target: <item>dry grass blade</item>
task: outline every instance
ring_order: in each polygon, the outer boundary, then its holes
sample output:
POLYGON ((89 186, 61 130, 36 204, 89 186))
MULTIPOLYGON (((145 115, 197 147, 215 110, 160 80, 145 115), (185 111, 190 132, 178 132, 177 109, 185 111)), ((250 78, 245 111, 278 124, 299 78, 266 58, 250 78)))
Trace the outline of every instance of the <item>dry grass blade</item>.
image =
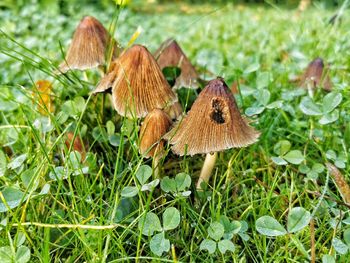
POLYGON ((338 169, 337 167, 330 163, 326 163, 326 165, 331 177, 336 185, 338 190, 340 193, 342 197, 345 204, 350 205, 350 188, 344 177, 338 169))
POLYGON ((316 256, 315 239, 315 230, 314 219, 311 219, 310 222, 310 235, 311 243, 310 241, 311 245, 311 263, 315 263, 316 261, 316 256))
POLYGON ((124 228, 123 226, 118 224, 106 225, 92 225, 72 224, 50 224, 35 222, 24 222, 22 223, 16 223, 11 225, 14 227, 33 226, 41 227, 46 228, 59 228, 78 229, 82 229, 97 230, 101 230, 114 229, 119 227, 123 227, 124 228))

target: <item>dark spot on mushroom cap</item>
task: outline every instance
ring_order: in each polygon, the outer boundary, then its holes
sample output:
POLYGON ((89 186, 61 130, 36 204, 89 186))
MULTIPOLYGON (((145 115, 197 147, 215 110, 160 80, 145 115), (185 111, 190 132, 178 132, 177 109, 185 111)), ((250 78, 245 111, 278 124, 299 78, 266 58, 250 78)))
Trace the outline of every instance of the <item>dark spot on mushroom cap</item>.
POLYGON ((212 101, 212 107, 210 115, 211 120, 218 124, 222 124, 226 122, 225 117, 224 109, 225 105, 223 101, 222 100, 218 98, 214 98, 212 101))

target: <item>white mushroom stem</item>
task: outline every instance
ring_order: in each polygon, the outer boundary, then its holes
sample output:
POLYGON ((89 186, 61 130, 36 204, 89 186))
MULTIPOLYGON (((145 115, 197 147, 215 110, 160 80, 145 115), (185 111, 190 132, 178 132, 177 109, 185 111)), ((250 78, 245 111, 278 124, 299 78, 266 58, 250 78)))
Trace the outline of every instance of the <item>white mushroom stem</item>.
POLYGON ((204 182, 208 183, 209 180, 211 176, 212 171, 215 165, 217 157, 217 152, 213 153, 214 154, 209 153, 207 154, 201 171, 200 176, 197 183, 196 188, 199 190, 203 189, 201 187, 202 182, 204 182))

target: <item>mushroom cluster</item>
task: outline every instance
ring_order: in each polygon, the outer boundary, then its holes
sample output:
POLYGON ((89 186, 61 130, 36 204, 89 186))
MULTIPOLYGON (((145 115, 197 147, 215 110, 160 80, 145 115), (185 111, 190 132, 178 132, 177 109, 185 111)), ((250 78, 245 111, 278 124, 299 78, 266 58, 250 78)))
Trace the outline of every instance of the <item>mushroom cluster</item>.
POLYGON ((259 134, 240 113, 232 93, 225 83, 224 79, 219 77, 208 82, 206 86, 200 93, 187 114, 183 114, 182 107, 177 98, 176 89, 183 87, 195 89, 199 88, 199 75, 194 67, 179 45, 174 39, 166 40, 153 55, 143 45, 134 45, 127 49, 122 51, 100 22, 92 17, 85 17, 80 23, 74 34, 73 39, 65 60, 58 69, 63 73, 70 69, 86 69, 110 64, 109 68, 92 93, 96 94, 111 91, 112 104, 118 114, 127 118, 144 118, 140 128, 139 139, 139 152, 145 158, 153 158, 154 173, 158 176, 160 159, 166 155, 165 144, 167 140, 174 153, 181 156, 185 155, 206 154, 206 158, 196 187, 201 190, 202 182, 208 183, 218 152, 233 148, 247 146, 257 141, 259 134), (176 67, 181 69, 172 88, 161 70, 168 67, 176 67), (111 61, 107 61, 107 52, 112 46, 111 61), (173 120, 177 121, 173 126, 173 120))

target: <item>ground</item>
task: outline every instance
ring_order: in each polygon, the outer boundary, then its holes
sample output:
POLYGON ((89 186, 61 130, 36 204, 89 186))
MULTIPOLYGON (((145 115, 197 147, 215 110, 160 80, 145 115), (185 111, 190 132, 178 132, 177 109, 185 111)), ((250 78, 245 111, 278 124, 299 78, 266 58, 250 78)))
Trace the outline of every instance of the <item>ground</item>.
MULTIPOLYGON (((119 12, 116 6, 103 9, 92 6, 67 8, 65 16, 50 8, 45 11, 36 3, 17 9, 1 9, 0 14, 1 33, 0 42, 1 73, 0 111, 0 256, 1 262, 77 262, 159 261, 164 262, 306 262, 316 258, 317 262, 346 262, 350 243, 348 227, 350 223, 348 197, 326 167, 326 163, 335 164, 345 182, 349 179, 350 105, 347 99, 349 95, 349 18, 344 14, 332 24, 329 19, 340 10, 326 10, 316 4, 303 12, 274 6, 225 5, 221 6, 180 4, 132 6, 119 12), (178 157, 168 149, 168 154, 161 162, 160 181, 152 177, 152 160, 144 159, 138 152, 138 128, 142 121, 123 119, 113 109, 107 96, 103 107, 103 96, 89 95, 100 79, 99 71, 71 72, 63 76, 57 75, 57 67, 63 59, 75 27, 83 15, 93 15, 107 27, 117 18, 115 37, 125 47, 139 26, 143 30, 134 43, 144 44, 152 53, 166 38, 175 38, 206 81, 220 75, 230 87, 236 80, 239 91, 235 96, 241 111, 261 134, 258 142, 246 148, 225 150, 219 154, 213 177, 206 191, 198 193, 194 187, 204 160, 204 155, 178 157), (327 92, 320 88, 312 94, 301 88, 296 80, 311 61, 320 56, 329 69, 334 91, 327 92), (51 81, 50 96, 39 98, 35 83, 39 80, 51 81), (80 139, 80 149, 66 141, 69 132, 80 139)), ((189 109, 197 93, 182 89, 179 93, 180 102, 189 109)))

